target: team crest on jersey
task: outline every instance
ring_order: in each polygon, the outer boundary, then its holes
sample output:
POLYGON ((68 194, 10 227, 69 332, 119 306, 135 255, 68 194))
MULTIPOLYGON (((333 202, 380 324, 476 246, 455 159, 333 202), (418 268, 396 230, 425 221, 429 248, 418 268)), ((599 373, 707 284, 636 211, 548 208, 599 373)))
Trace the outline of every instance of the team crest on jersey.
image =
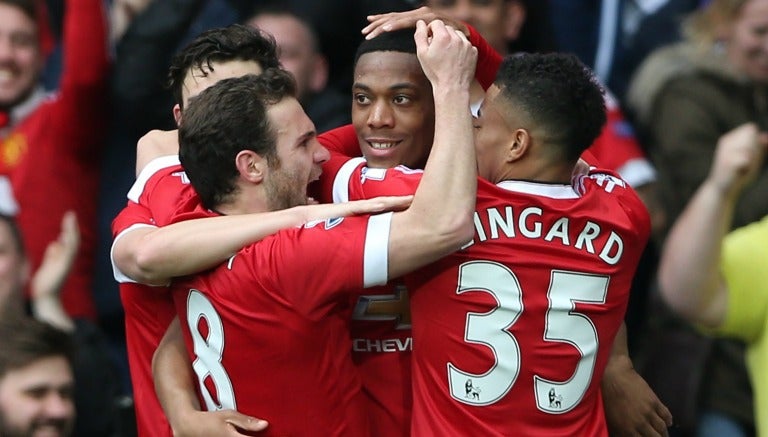
POLYGON ((18 132, 11 135, 3 141, 0 147, 0 159, 6 168, 15 168, 28 149, 28 145, 25 136, 18 132))

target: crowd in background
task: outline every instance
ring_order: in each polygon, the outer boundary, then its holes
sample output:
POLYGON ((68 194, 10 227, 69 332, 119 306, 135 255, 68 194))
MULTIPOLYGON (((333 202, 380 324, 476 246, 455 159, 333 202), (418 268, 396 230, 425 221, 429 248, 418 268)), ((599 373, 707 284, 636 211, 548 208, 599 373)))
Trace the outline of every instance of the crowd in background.
MULTIPOLYGON (((66 405, 58 410, 61 426, 79 436, 133 435, 132 409, 121 302, 110 262, 111 222, 123 206, 136 174, 136 141, 150 129, 174 129, 173 97, 165 86, 171 57, 202 31, 239 22, 271 32, 280 48, 280 63, 296 78, 299 100, 320 133, 350 122, 353 58, 369 14, 408 10, 424 5, 473 25, 498 53, 563 51, 575 54, 598 75, 607 91, 608 122, 597 158, 635 188, 651 213, 653 234, 635 279, 626 319, 631 356, 638 370, 674 415, 673 436, 756 436, 753 400, 767 394, 753 394, 743 340, 716 337, 677 314, 660 293, 656 271, 666 236, 708 175, 722 138, 748 122, 768 130, 768 0, 483 0, 211 0, 0 0, 0 212, 14 219, 0 220, 0 260, 13 257, 14 264, 0 264, 0 309, 6 319, 24 312, 69 332, 80 346, 73 358, 68 350, 51 353, 67 357, 63 367, 73 366, 78 421, 66 405), (34 17, 31 33, 24 25, 34 17)), ((768 214, 768 169, 760 165, 753 180, 738 195, 730 227, 737 228, 757 222, 768 214)), ((0 365, 0 393, 8 372, 0 365)), ((0 340, 0 364, 6 351, 5 340, 0 340)), ((0 419, 8 412, 0 395, 0 419)))

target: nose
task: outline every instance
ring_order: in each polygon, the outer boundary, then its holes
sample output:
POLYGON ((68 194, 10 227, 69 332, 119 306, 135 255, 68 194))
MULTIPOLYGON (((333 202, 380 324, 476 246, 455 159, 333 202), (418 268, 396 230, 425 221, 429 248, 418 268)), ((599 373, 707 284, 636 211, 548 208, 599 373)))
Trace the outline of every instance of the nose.
POLYGON ((387 102, 380 100, 373 104, 368 116, 368 126, 373 128, 392 127, 394 123, 393 113, 387 102))
POLYGON ((328 161, 330 157, 329 151, 317 141, 315 141, 316 147, 313 156, 314 161, 318 164, 322 164, 328 161))
POLYGON ((46 396, 44 407, 46 417, 49 419, 71 419, 74 415, 74 405, 72 399, 61 394, 61 393, 54 392, 46 396))
POLYGON ((13 50, 13 46, 8 36, 0 36, 0 62, 6 61, 12 57, 13 50))

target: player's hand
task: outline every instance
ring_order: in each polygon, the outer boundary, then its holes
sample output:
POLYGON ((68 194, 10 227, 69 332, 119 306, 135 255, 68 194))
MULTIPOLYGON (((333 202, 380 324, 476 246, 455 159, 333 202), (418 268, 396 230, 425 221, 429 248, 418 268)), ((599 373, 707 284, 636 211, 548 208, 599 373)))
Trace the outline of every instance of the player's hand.
POLYGON ((34 300, 51 299, 58 300, 61 287, 72 267, 78 251, 80 240, 80 235, 76 216, 73 211, 69 211, 64 214, 61 224, 61 229, 58 239, 50 243, 47 247, 40 266, 32 277, 31 286, 32 296, 34 300))
POLYGON ((465 23, 455 19, 445 14, 436 12, 425 6, 414 10, 402 12, 395 12, 382 14, 370 15, 366 18, 370 23, 361 30, 366 39, 371 39, 384 32, 415 27, 417 22, 421 20, 428 24, 438 19, 460 31, 469 38, 469 30, 465 23))
POLYGON ((149 162, 158 157, 172 155, 177 155, 179 150, 178 137, 178 130, 163 131, 161 130, 152 130, 140 138, 137 145, 136 175, 138 175, 149 162))
POLYGON ((458 86, 462 89, 468 89, 473 80, 477 59, 477 49, 473 47, 464 34, 440 20, 435 20, 428 24, 419 19, 414 37, 417 48, 417 56, 424 71, 434 88, 458 86))
POLYGON ((361 200, 332 204, 314 204, 305 206, 299 208, 305 208, 305 222, 355 215, 380 213, 390 211, 398 211, 403 210, 409 207, 413 199, 412 195, 405 196, 383 196, 365 200, 361 200))
POLYGON ((758 126, 754 123, 746 123, 728 132, 720 137, 709 177, 710 181, 714 183, 717 188, 727 195, 736 195, 748 184, 755 179, 763 163, 768 142, 768 134, 760 132, 758 126))
POLYGON ((173 426, 173 433, 175 437, 193 437, 224 436, 230 437, 239 436, 248 436, 255 432, 263 431, 269 426, 267 421, 245 415, 233 410, 220 410, 222 411, 205 412, 197 411, 188 413, 178 426, 173 426))
POLYGON ((661 402, 645 381, 633 368, 628 358, 611 362, 610 360, 603 377, 602 388, 606 418, 611 436, 642 436, 646 437, 657 436, 668 436, 668 429, 672 424, 672 415, 665 405, 661 402))

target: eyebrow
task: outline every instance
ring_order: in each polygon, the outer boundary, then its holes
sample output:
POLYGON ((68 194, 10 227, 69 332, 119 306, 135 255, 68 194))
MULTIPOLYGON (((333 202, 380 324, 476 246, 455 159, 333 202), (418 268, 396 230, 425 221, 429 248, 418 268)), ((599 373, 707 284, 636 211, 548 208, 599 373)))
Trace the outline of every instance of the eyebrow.
MULTIPOLYGON (((388 90, 397 90, 404 89, 417 90, 420 88, 413 83, 406 82, 402 83, 397 83, 392 85, 388 87, 388 90)), ((353 84, 353 89, 360 89, 368 92, 372 91, 370 87, 364 84, 358 83, 357 82, 353 84)))
POLYGON ((298 145, 305 141, 317 136, 317 132, 314 130, 310 130, 301 135, 297 140, 295 144, 298 145))

